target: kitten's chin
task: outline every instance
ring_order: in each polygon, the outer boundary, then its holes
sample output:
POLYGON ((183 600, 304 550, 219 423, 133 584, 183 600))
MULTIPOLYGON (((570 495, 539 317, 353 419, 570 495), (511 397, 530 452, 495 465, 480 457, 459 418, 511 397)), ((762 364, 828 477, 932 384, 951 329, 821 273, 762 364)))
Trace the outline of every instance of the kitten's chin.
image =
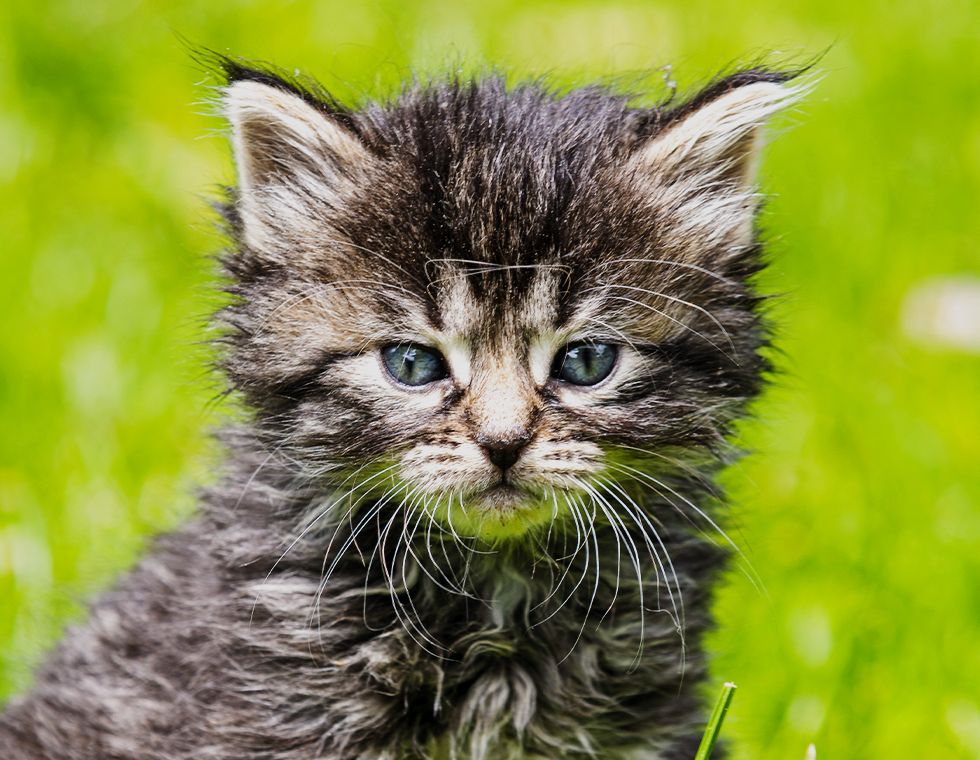
POLYGON ((509 484, 501 483, 487 489, 475 497, 474 503, 485 509, 494 509, 502 511, 511 510, 519 510, 523 504, 535 498, 524 490, 509 484))
POLYGON ((545 501, 542 496, 504 482, 472 494, 465 499, 463 509, 452 513, 453 528, 460 533, 493 542, 521 537, 549 523, 554 518, 554 506, 552 501, 545 501))

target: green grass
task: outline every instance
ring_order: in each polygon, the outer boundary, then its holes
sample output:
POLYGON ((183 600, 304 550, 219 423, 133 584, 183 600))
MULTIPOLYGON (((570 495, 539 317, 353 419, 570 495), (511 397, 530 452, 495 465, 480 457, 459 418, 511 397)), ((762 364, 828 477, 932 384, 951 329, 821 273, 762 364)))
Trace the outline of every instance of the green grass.
POLYGON ((736 687, 734 683, 729 682, 724 684, 721 692, 716 702, 707 724, 706 729, 696 754, 694 760, 709 760, 713 749, 719 737, 722 725, 733 700, 736 687))
POLYGON ((764 284, 785 296, 775 304, 785 373, 741 433, 755 453, 725 477, 736 502, 734 533, 767 586, 764 594, 736 572, 718 597, 720 628, 712 640, 715 678, 737 680, 742 691, 724 726, 739 758, 799 758, 813 741, 824 758, 980 758, 980 433, 980 355, 917 344, 902 332, 902 305, 909 290, 931 276, 975 274, 980 266, 980 42, 980 5, 964 1, 865 3, 843 0, 720 2, 526 2, 491 0, 467 6, 442 0, 261 3, 12 1, 0 8, 0 695, 28 685, 31 666, 90 594, 132 561, 149 533, 172 524, 192 507, 191 485, 209 477, 211 454, 203 432, 226 411, 207 404, 214 393, 199 341, 201 318, 214 302, 206 254, 217 246, 204 200, 232 171, 218 121, 204 114, 202 77, 174 36, 313 72, 344 98, 384 90, 414 68, 497 63, 515 72, 550 72, 567 84, 616 73, 627 79, 669 62, 683 89, 730 63, 774 48, 803 58, 829 48, 819 67, 824 78, 799 113, 785 120, 764 165, 774 265, 764 284))

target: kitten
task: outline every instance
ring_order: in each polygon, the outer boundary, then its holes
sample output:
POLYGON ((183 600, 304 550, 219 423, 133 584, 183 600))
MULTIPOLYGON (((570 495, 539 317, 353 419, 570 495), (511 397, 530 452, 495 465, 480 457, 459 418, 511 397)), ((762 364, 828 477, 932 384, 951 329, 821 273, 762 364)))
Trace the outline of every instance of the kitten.
POLYGON ((223 208, 233 246, 223 259, 234 301, 222 311, 224 372, 250 412, 249 421, 226 431, 227 471, 186 526, 160 538, 139 565, 93 603, 88 621, 71 629, 37 674, 35 687, 0 715, 0 758, 144 759, 261 758, 692 758, 702 729, 705 664, 701 649, 713 583, 731 554, 712 516, 720 501, 710 478, 721 464, 729 426, 761 388, 766 334, 751 281, 762 265, 755 230, 755 170, 764 122, 800 95, 788 74, 753 68, 722 78, 686 102, 645 109, 598 86, 557 93, 533 83, 509 88, 497 77, 409 86, 393 101, 347 110, 318 86, 224 59, 223 111, 230 123, 239 182, 223 208))

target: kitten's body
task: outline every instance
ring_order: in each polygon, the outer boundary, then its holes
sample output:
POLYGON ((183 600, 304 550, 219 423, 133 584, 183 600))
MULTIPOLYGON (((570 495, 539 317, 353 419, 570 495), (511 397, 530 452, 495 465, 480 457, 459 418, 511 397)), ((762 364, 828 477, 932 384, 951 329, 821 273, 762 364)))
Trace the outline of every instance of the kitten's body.
MULTIPOLYGON (((625 572, 617 606, 598 630, 595 611, 583 628, 592 585, 545 624, 529 630, 524 607, 547 596, 551 580, 542 566, 534 579, 521 574, 534 558, 481 557, 475 561, 473 588, 487 598, 487 605, 439 590, 423 573, 413 577, 413 599, 431 635, 452 650, 445 659, 427 654, 395 619, 377 562, 365 597, 365 571, 356 556, 338 570, 317 604, 323 559, 322 534, 295 545, 268 581, 270 567, 295 535, 295 519, 269 520, 270 499, 294 497, 273 492, 287 485, 292 476, 272 470, 250 496, 238 501, 240 486, 211 496, 219 505, 179 532, 162 538, 150 556, 95 606, 86 627, 72 634, 42 670, 30 700, 8 712, 0 726, 24 737, 20 752, 10 748, 10 734, 0 731, 3 757, 48 757, 37 743, 44 742, 51 757, 174 760, 209 758, 350 758, 444 757, 433 749, 454 742, 460 758, 619 756, 614 748, 644 746, 651 735, 673 749, 655 757, 691 759, 703 724, 696 693, 703 667, 697 649, 707 588, 718 561, 718 549, 699 543, 672 550, 673 562, 688 569, 682 580, 687 616, 688 655, 683 679, 678 633, 668 615, 647 613, 645 643, 639 660, 640 621, 638 599, 625 572)), ((612 576, 593 607, 604 612, 611 600, 612 576)))
POLYGON ((238 300, 222 315, 231 330, 224 369, 255 414, 253 425, 228 432, 229 470, 189 525, 160 539, 139 566, 93 605, 89 621, 70 632, 39 672, 35 689, 0 715, 0 758, 354 758, 693 757, 702 724, 703 637, 711 585, 728 552, 710 536, 714 458, 732 419, 759 389, 763 335, 747 278, 759 268, 750 167, 761 122, 789 98, 783 76, 755 70, 730 77, 679 108, 642 110, 598 89, 556 97, 534 86, 507 93, 498 80, 412 89, 393 105, 351 113, 272 75, 228 64, 227 112, 234 128, 241 186, 227 213, 237 248, 225 258, 238 300), (423 386, 401 387, 381 370, 375 347, 409 340, 440 348, 447 374, 423 386), (556 379, 553 356, 578 339, 619 345, 609 379, 573 387, 556 379), (493 467, 503 445, 517 462, 493 467))

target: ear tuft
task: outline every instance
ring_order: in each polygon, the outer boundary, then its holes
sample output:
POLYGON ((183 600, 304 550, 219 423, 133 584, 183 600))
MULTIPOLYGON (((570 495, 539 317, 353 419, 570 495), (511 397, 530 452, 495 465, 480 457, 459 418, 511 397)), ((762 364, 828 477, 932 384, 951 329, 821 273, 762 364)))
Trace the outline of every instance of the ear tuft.
POLYGON ((797 102, 805 94, 807 87, 781 81, 784 77, 757 75, 753 77, 734 76, 707 90, 671 115, 663 128, 638 149, 632 160, 634 168, 648 172, 662 182, 669 182, 696 175, 706 182, 726 181, 742 188, 751 188, 755 183, 764 127, 772 116, 797 102))
POLYGON ((296 178, 296 174, 321 175, 324 180, 348 180, 360 173, 359 169, 369 158, 366 148, 349 130, 293 93, 258 81, 242 80, 230 84, 225 90, 224 113, 231 124, 240 191, 244 192, 296 178))
POLYGON ((246 244, 257 249, 273 246, 275 240, 310 231, 316 218, 339 206, 357 187, 374 159, 359 137, 325 108, 318 108, 312 98, 285 84, 278 86, 271 74, 261 78, 241 78, 230 82, 224 90, 223 111, 231 126, 233 148, 238 178, 238 204, 246 244))
POLYGON ((768 72, 750 71, 724 79, 670 113, 657 115, 661 128, 638 146, 628 160, 628 175, 635 188, 658 216, 661 245, 679 260, 710 260, 716 264, 749 248, 754 240, 754 221, 759 199, 755 189, 759 154, 765 125, 773 115, 797 102, 808 88, 791 84, 768 72))

